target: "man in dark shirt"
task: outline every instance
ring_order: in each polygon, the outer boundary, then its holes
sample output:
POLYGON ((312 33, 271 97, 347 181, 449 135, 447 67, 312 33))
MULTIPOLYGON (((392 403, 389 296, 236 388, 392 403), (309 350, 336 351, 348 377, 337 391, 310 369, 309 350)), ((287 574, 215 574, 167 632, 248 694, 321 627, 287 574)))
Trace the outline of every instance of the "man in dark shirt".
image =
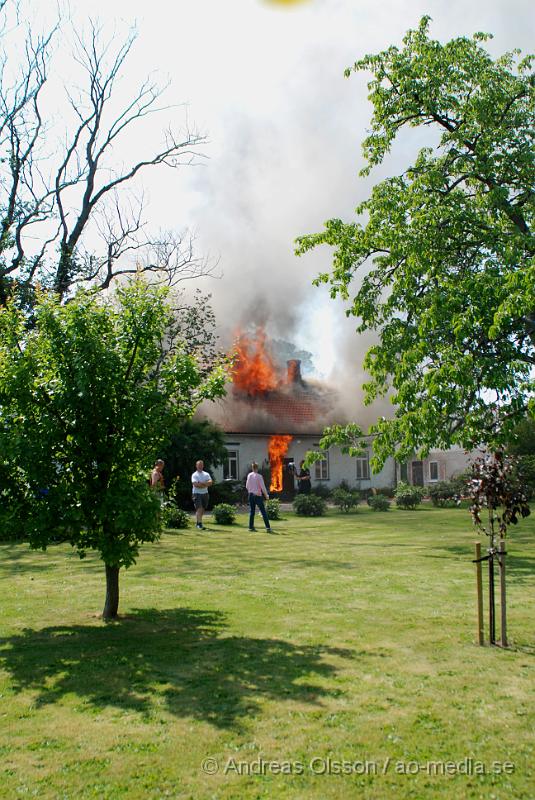
POLYGON ((311 489, 311 484, 310 471, 304 467, 304 460, 300 462, 300 468, 298 476, 297 474, 298 486, 299 486, 298 490, 300 494, 309 494, 311 489))

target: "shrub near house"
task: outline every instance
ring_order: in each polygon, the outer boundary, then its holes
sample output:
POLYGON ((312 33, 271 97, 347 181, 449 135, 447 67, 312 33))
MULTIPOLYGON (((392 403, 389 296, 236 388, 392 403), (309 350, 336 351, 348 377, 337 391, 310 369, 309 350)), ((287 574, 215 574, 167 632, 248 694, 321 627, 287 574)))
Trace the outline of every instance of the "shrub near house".
POLYGON ((397 487, 395 493, 396 506, 404 510, 415 509, 422 501, 424 493, 423 487, 409 485, 403 482, 400 482, 397 487))
POLYGON ((312 486, 311 493, 316 495, 321 498, 325 500, 329 499, 332 495, 332 490, 324 483, 320 482, 314 486, 312 486))
POLYGON ((190 516, 186 511, 180 508, 177 504, 172 501, 167 501, 162 509, 162 519, 164 527, 170 529, 184 529, 189 527, 190 516))
POLYGON ((360 498, 360 493, 339 487, 340 488, 335 489, 332 496, 334 504, 339 507, 340 511, 347 513, 351 511, 356 511, 360 498))
POLYGON ((230 525, 234 523, 236 519, 236 511, 234 507, 226 503, 222 503, 214 506, 212 513, 216 523, 226 525, 230 525))
POLYGON ((294 500, 293 505, 295 512, 298 516, 321 516, 325 515, 327 507, 324 499, 311 493, 311 494, 298 495, 294 500))
POLYGON ((214 507, 222 504, 234 506, 247 503, 247 493, 244 487, 244 481, 227 479, 213 484, 210 490, 210 504, 214 507))
POLYGON ((274 498, 266 501, 265 505, 267 514, 270 520, 281 520, 281 510, 280 501, 274 498))
POLYGON ((441 481, 427 486, 429 495, 434 506, 443 507, 447 507, 459 504, 461 499, 458 484, 451 481, 441 481))
POLYGON ((388 511, 390 507, 390 503, 387 496, 380 494, 369 496, 367 502, 371 509, 376 512, 384 512, 388 511))

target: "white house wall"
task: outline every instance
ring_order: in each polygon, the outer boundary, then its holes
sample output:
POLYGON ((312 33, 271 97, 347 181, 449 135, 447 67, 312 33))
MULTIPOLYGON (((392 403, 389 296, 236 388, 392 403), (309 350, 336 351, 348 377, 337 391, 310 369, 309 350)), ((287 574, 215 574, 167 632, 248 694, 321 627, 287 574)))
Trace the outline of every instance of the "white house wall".
MULTIPOLYGON (((413 462, 421 461, 423 469, 423 480, 424 486, 439 481, 446 481, 466 471, 469 467, 470 462, 477 453, 468 453, 458 446, 454 446, 447 451, 441 450, 433 449, 425 459, 418 459, 415 457, 407 461, 407 472, 408 482, 413 484, 414 482, 412 471, 413 462), (436 462, 438 470, 438 476, 435 480, 431 476, 431 464, 436 462)), ((397 479, 401 481, 401 465, 397 464, 397 479)))
MULTIPOLYGON (((381 472, 375 475, 370 473, 370 480, 358 480, 356 459, 341 453, 340 449, 332 447, 328 453, 329 469, 329 476, 327 480, 318 480, 315 476, 315 464, 310 469, 312 486, 322 483, 326 484, 329 488, 335 488, 344 480, 351 486, 363 489, 393 487, 395 483, 395 463, 393 459, 389 459, 381 472)), ((261 466, 268 463, 268 443, 271 436, 255 434, 228 434, 225 438, 225 445, 229 451, 238 451, 238 471, 240 479, 244 479, 249 471, 251 462, 255 461, 261 466)), ((299 435, 294 437, 290 444, 285 457, 293 460, 298 468, 308 450, 317 449, 318 441, 318 436, 299 435)), ((218 481, 223 480, 223 466, 214 470, 214 476, 218 481)))

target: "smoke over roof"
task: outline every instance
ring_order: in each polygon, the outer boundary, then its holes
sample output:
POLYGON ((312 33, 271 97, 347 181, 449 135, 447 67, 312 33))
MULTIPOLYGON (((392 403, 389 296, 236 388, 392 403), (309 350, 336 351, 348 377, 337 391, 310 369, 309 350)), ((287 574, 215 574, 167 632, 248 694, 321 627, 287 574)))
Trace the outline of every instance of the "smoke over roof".
MULTIPOLYGON (((405 131, 384 163, 366 179, 357 177, 362 161, 360 146, 369 125, 371 110, 364 73, 344 80, 343 70, 367 52, 377 52, 401 40, 408 27, 416 27, 422 14, 432 15, 431 35, 442 40, 484 29, 496 35, 487 45, 494 55, 516 46, 528 53, 532 47, 533 25, 527 0, 476 0, 469 4, 454 0, 446 5, 438 0, 360 0, 332 0, 298 5, 292 12, 278 11, 264 3, 236 0, 235 4, 215 4, 202 60, 205 82, 200 74, 183 73, 201 84, 201 95, 190 89, 193 119, 202 108, 212 144, 206 166, 186 176, 196 194, 194 218, 201 250, 219 256, 223 278, 213 286, 213 302, 225 346, 230 348, 236 328, 262 325, 269 340, 283 340, 311 353, 316 374, 339 393, 344 415, 366 427, 380 415, 393 413, 388 399, 364 408, 362 401, 363 356, 374 340, 373 335, 356 335, 356 320, 345 317, 343 303, 330 300, 327 287, 313 288, 312 279, 331 265, 330 251, 326 247, 297 259, 292 249, 296 236, 320 230, 325 220, 334 217, 351 220, 355 206, 369 195, 372 185, 387 176, 402 172, 421 146, 430 143, 424 130, 405 131)), ((308 381, 313 372, 310 368, 302 371, 308 381)))

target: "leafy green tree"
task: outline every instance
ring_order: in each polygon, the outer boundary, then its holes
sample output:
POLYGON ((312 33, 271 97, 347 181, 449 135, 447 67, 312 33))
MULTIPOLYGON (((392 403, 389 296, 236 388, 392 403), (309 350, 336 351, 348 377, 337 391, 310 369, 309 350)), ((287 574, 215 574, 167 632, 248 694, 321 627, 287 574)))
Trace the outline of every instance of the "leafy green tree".
POLYGON ((529 496, 532 497, 535 493, 535 419, 530 417, 526 417, 515 427, 507 444, 507 453, 516 456, 516 467, 519 478, 529 496))
POLYGON ((7 470, 18 491, 16 518, 33 548, 46 548, 60 530, 82 557, 89 550, 97 551, 105 565, 106 583, 105 619, 116 617, 119 603, 119 569, 135 563, 141 543, 155 541, 160 530, 160 501, 148 485, 148 467, 176 425, 204 399, 224 395, 225 365, 220 362, 207 376, 196 358, 175 334, 175 319, 164 289, 149 288, 140 280, 124 287, 107 299, 83 291, 63 306, 55 295, 43 294, 38 298, 30 329, 24 314, 13 301, 0 311, 0 447, 7 470))
POLYGON ((535 242, 533 234, 535 170, 535 80, 531 69, 532 57, 521 58, 518 50, 494 60, 483 45, 490 36, 479 33, 442 44, 429 37, 429 17, 423 17, 417 30, 407 32, 401 48, 393 47, 357 61, 351 71, 371 71, 370 99, 374 107, 370 133, 364 141, 365 175, 384 160, 403 128, 425 128, 435 135, 403 173, 379 182, 357 210, 357 219, 347 223, 335 218, 327 222, 323 232, 297 239, 298 255, 325 243, 334 249, 332 271, 319 275, 315 282, 330 284, 331 295, 351 302, 347 313, 359 318, 358 331, 377 331, 378 343, 370 348, 363 363, 371 378, 365 386, 368 403, 389 392, 395 408, 393 419, 380 419, 373 428, 376 467, 392 454, 403 462, 412 452, 458 444, 469 449, 482 442, 497 446, 525 413, 535 414, 533 367, 535 363, 535 242))
POLYGON ((181 421, 173 433, 168 444, 161 453, 165 463, 164 474, 166 486, 179 505, 185 508, 192 508, 191 497, 192 487, 190 478, 195 469, 196 460, 203 460, 207 471, 219 465, 225 460, 227 453, 224 442, 224 432, 216 425, 208 420, 199 420, 187 418, 181 421))
POLYGON ((508 443, 507 449, 510 454, 518 456, 535 456, 535 419, 528 417, 521 420, 512 432, 511 436, 508 443))

